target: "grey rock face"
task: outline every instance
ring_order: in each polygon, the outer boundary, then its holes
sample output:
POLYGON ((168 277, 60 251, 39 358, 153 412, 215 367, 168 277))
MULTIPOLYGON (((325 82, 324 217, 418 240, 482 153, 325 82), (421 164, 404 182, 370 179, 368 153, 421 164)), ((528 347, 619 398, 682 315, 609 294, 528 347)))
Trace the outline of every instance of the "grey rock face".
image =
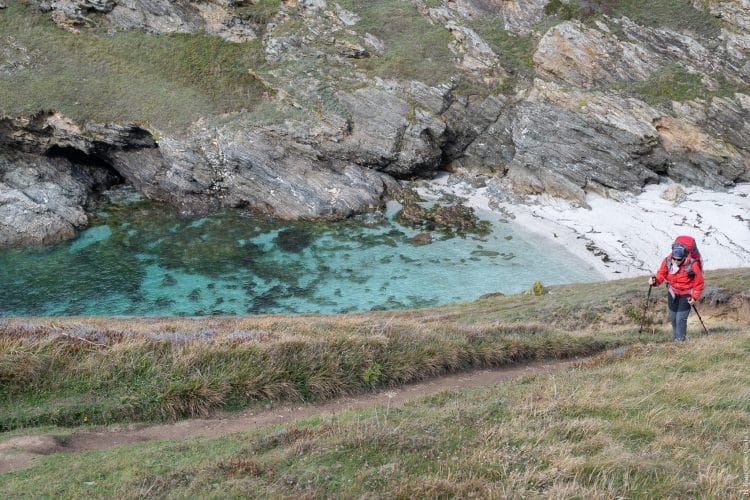
POLYGON ((88 218, 84 208, 90 200, 93 191, 100 190, 118 182, 117 176, 98 167, 77 165, 64 158, 46 157, 19 152, 0 153, 0 248, 49 244, 73 237, 79 229, 87 225, 88 218))
POLYGON ((507 171, 509 163, 515 155, 515 146, 512 140, 511 124, 515 110, 513 105, 503 96, 492 96, 485 98, 456 98, 443 115, 450 128, 444 151, 449 162, 447 168, 453 171, 468 174, 477 172, 504 175, 507 171))
POLYGON ((206 130, 202 140, 192 147, 184 143, 170 140, 161 143, 163 170, 143 175, 138 160, 130 165, 128 176, 133 176, 135 185, 157 187, 152 195, 172 202, 187 209, 226 207, 241 207, 287 219, 312 218, 339 218, 373 209, 378 206, 388 179, 382 174, 349 162, 320 158, 314 149, 303 144, 282 141, 273 132, 265 130, 241 130, 231 127, 206 130))
POLYGON ((517 151, 510 165, 509 177, 518 190, 534 193, 546 192, 585 204, 585 189, 604 187, 620 191, 637 191, 647 182, 657 182, 657 176, 638 162, 638 157, 648 153, 650 148, 640 137, 626 132, 609 124, 600 123, 594 128, 585 116, 563 108, 555 108, 550 104, 523 104, 513 124, 513 140, 517 151))
POLYGON ((89 222, 85 208, 98 192, 123 181, 109 157, 113 150, 129 149, 134 152, 140 148, 154 149, 155 144, 147 132, 136 127, 104 126, 92 125, 83 131, 74 123, 56 113, 41 113, 32 117, 16 119, 0 116, 0 247, 48 244, 72 237, 89 222))
MULTIPOLYGON (((320 158, 318 152, 309 146, 291 140, 271 130, 243 128, 236 124, 220 127, 196 128, 189 141, 164 138, 158 147, 150 133, 138 127, 127 127, 89 123, 83 130, 58 114, 43 114, 23 120, 0 119, 0 144, 28 154, 43 157, 52 155, 65 157, 83 164, 92 163, 104 171, 115 172, 149 197, 167 201, 185 210, 204 212, 222 207, 245 207, 284 218, 344 217, 356 212, 363 212, 376 207, 389 180, 383 174, 348 161, 320 158)), ((76 196, 71 199, 71 205, 81 205, 82 197, 76 196)))
MULTIPOLYGON (((678 181, 720 190, 748 177, 748 153, 742 141, 747 130, 738 124, 743 122, 742 115, 749 116, 742 104, 747 102, 743 95, 730 99, 714 99, 712 107, 700 102, 688 107, 676 105, 677 119, 638 100, 609 93, 570 91, 556 85, 537 80, 524 105, 532 102, 557 108, 542 112, 520 113, 514 128, 515 155, 513 162, 517 166, 519 160, 537 166, 546 178, 557 178, 561 175, 580 189, 588 189, 587 185, 602 185, 611 189, 635 192, 646 183, 659 180, 654 174, 667 176, 678 181), (551 174, 535 151, 541 151, 545 161, 555 166, 551 174), (738 132, 729 135, 727 127, 736 122, 738 132), (543 122, 551 118, 558 120, 553 127, 543 122), (544 133, 535 130, 552 129, 544 133)), ((511 168, 512 177, 527 191, 544 191, 544 183, 524 181, 530 176, 517 174, 526 171, 511 168)), ((565 197, 581 200, 582 191, 562 189, 565 197)))
POLYGON ((351 93, 339 93, 338 96, 343 107, 347 110, 350 120, 351 131, 341 142, 330 146, 332 153, 361 165, 370 165, 374 168, 398 177, 402 177, 423 171, 434 170, 439 162, 446 124, 433 114, 435 101, 442 103, 440 96, 432 94, 425 88, 426 93, 421 95, 411 93, 411 104, 405 96, 399 95, 404 89, 386 89, 382 87, 368 87, 351 93))
POLYGON ((114 24, 130 29, 144 29, 158 33, 169 32, 197 32, 203 25, 202 19, 197 8, 188 2, 167 2, 159 0, 125 0, 118 2, 112 11, 110 18, 114 24))
POLYGON ((550 29, 540 41, 534 59, 540 70, 577 86, 588 88, 606 83, 636 81, 644 79, 658 68, 658 58, 635 43, 620 42, 614 35, 599 30, 588 28, 579 22, 564 22, 550 29))
POLYGON ((708 7, 709 12, 713 15, 720 18, 736 28, 740 29, 746 33, 750 33, 750 7, 746 0, 709 0, 705 1, 693 0, 694 5, 697 9, 708 7))
POLYGON ((106 161, 108 155, 112 149, 126 149, 131 151, 143 148, 155 148, 156 144, 149 132, 137 126, 103 125, 92 123, 87 124, 82 128, 71 120, 57 113, 51 112, 44 112, 30 117, 13 118, 0 116, 0 150, 15 150, 43 156, 60 156, 59 152, 67 151, 73 156, 83 157, 83 164, 90 162, 85 157, 106 161))
MULTIPOLYGON (((602 16, 592 22, 564 21, 540 33, 547 0, 457 0, 440 4, 413 0, 414 11, 444 32, 450 70, 437 84, 383 76, 375 70, 393 54, 387 32, 367 32, 366 8, 353 13, 335 2, 285 0, 263 27, 238 14, 234 0, 199 2, 184 0, 43 0, 38 4, 64 26, 75 30, 99 22, 122 29, 141 29, 152 33, 205 31, 239 44, 260 35, 267 68, 247 68, 270 92, 260 106, 271 110, 269 119, 260 112, 239 110, 201 118, 182 136, 159 130, 158 141, 142 127, 120 124, 74 123, 58 113, 41 113, 32 117, 0 117, 0 151, 3 161, 0 195, 4 207, 0 245, 50 241, 72 233, 85 222, 85 206, 101 185, 127 181, 149 197, 167 201, 185 211, 203 212, 225 207, 241 207, 283 218, 340 218, 378 206, 386 189, 397 180, 427 175, 442 168, 467 175, 492 174, 524 193, 546 192, 584 204, 590 191, 617 198, 620 192, 636 192, 665 178, 718 190, 750 179, 750 31, 750 17, 745 0, 698 2, 724 21, 711 41, 690 32, 640 25, 628 19, 602 16), (701 94, 651 100, 641 86, 678 64, 691 85, 700 81, 701 94), (524 36, 536 49, 520 56, 524 69, 502 67, 502 39, 509 33, 524 36), (505 31, 483 38, 479 25, 490 16, 502 20, 505 31)), ((0 34, 0 77, 44 66, 44 56, 0 34)))
MULTIPOLYGON (((700 42, 688 35, 667 30, 643 27, 623 17, 618 23, 627 37, 635 43, 660 59, 660 65, 676 64, 678 63, 692 71, 698 71, 708 75, 720 73, 731 79, 746 84, 750 82, 749 75, 742 66, 742 59, 732 60, 719 57, 700 42)), ((726 53, 728 49, 726 45, 719 47, 718 53, 726 53)))
MULTIPOLYGON (((675 114, 678 119, 694 125, 709 135, 715 137, 721 137, 730 147, 724 145, 723 150, 736 150, 736 152, 722 150, 721 154, 728 157, 738 157, 738 161, 747 163, 747 154, 750 143, 750 123, 748 119, 750 115, 750 96, 738 93, 731 97, 714 98, 708 103, 691 103, 680 105, 675 105, 675 114)), ((741 180, 737 177, 736 182, 741 180)))
POLYGON ((535 25, 544 18, 544 8, 550 1, 548 0, 456 0, 449 4, 456 14, 464 18, 479 18, 483 16, 501 16, 504 22, 505 29, 512 33, 519 35, 528 35, 535 25))

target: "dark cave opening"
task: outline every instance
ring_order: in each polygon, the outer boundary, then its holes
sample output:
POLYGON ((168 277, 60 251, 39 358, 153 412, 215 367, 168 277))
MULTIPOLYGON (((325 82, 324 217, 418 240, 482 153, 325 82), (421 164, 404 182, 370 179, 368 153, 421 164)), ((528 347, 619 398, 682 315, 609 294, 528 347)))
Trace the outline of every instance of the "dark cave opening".
POLYGON ((77 167, 94 181, 92 188, 96 193, 110 188, 114 186, 125 184, 127 181, 108 160, 97 154, 91 154, 70 146, 64 146, 54 145, 45 152, 45 156, 52 158, 59 158, 67 160, 73 165, 77 167))

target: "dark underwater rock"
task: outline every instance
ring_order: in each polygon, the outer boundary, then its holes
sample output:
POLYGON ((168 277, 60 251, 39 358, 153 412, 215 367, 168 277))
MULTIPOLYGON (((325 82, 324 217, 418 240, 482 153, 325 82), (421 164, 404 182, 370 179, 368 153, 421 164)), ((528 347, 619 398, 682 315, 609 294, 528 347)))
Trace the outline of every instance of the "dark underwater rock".
POLYGON ((281 231, 274 240, 274 244, 280 249, 286 252, 295 253, 300 253, 311 244, 313 236, 309 231, 299 228, 289 228, 281 231))

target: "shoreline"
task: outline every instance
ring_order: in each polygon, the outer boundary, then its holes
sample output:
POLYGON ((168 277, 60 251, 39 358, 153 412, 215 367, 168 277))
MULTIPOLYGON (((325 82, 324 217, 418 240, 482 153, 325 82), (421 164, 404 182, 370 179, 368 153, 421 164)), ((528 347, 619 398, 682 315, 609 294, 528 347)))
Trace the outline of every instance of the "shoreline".
POLYGON ((491 178, 482 183, 445 172, 416 186, 417 191, 424 199, 433 200, 448 195, 463 198, 466 206, 495 214, 550 243, 561 245, 607 279, 647 276, 655 272, 661 261, 670 251, 671 244, 676 236, 685 234, 694 237, 701 253, 705 270, 750 266, 750 183, 740 184, 722 193, 692 186, 686 187, 672 183, 646 186, 641 194, 618 193, 621 202, 589 192, 586 201, 591 208, 581 207, 569 201, 545 195, 518 196, 501 184, 502 180, 491 178), (668 189, 682 189, 685 200, 675 203, 660 196, 668 189))

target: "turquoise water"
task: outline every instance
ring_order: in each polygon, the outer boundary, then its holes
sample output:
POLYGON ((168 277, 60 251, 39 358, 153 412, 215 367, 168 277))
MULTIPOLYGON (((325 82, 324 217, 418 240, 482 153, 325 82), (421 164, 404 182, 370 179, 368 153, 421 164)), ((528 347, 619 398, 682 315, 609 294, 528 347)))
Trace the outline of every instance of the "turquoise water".
POLYGON ((492 292, 513 293, 529 289, 534 281, 541 280, 545 285, 602 279, 599 274, 559 248, 550 249, 509 222, 493 221, 491 233, 483 236, 432 231, 433 243, 419 245, 409 240, 421 231, 393 222, 393 206, 387 213, 370 215, 336 223, 309 222, 293 223, 268 220, 235 211, 187 220, 166 207, 122 193, 103 207, 89 228, 74 240, 44 249, 0 251, 0 316, 103 315, 212 315, 319 312, 326 313, 413 308, 470 300, 492 292))

